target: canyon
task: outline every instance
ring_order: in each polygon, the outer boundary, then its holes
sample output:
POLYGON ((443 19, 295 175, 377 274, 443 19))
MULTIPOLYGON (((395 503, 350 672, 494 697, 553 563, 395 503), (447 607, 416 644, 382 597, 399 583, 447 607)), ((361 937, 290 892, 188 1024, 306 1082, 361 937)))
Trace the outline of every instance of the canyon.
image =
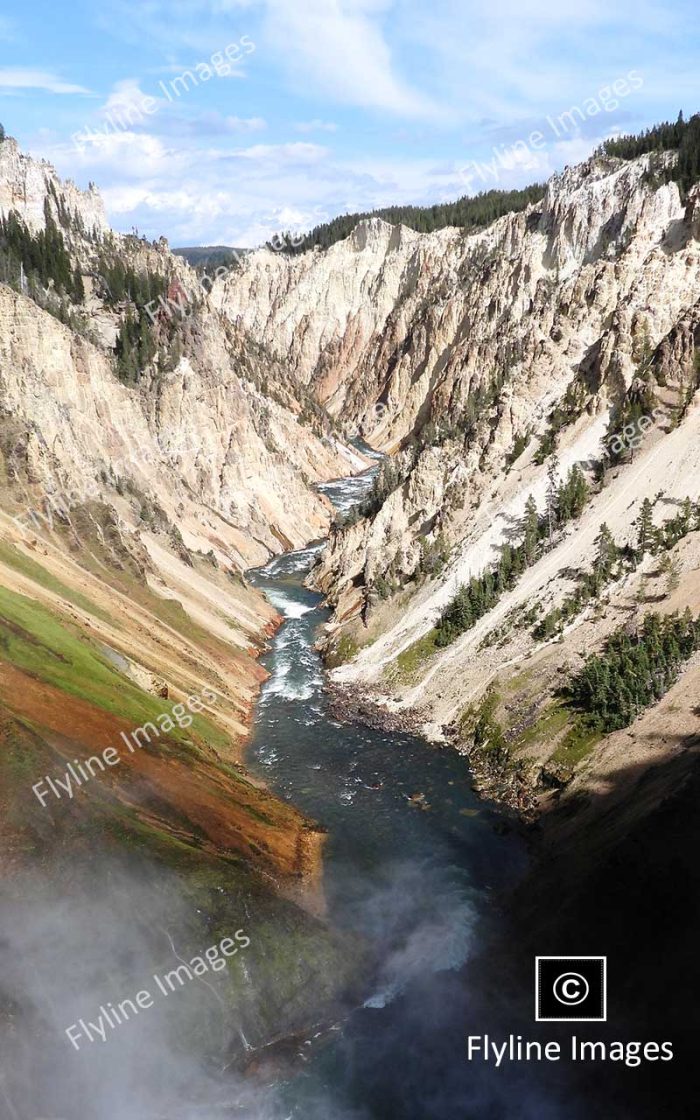
MULTIPOLYGON (((101 880, 122 882, 123 906, 148 913, 142 896, 156 866, 170 887, 170 905, 184 908, 192 944, 208 944, 213 922, 225 934, 251 911, 251 936, 268 945, 283 940, 274 958, 287 977, 273 982, 268 957, 230 968, 237 1016, 244 1007, 239 1053, 302 1027, 311 1016, 329 1014, 353 978, 358 956, 322 919, 322 827, 272 794, 247 772, 243 761, 254 703, 266 674, 258 660, 281 617, 245 576, 251 566, 327 532, 333 509, 316 484, 366 466, 369 461, 324 428, 288 373, 243 332, 227 326, 200 301, 175 329, 163 315, 158 355, 136 386, 116 377, 113 350, 131 301, 113 299, 104 274, 147 275, 198 290, 197 276, 165 246, 109 232, 98 193, 62 183, 50 165, 27 158, 9 138, 0 145, 0 211, 23 222, 29 244, 48 228, 60 229, 74 266, 84 274, 85 298, 68 309, 51 283, 39 294, 21 273, 17 284, 0 283, 0 608, 1 830, 4 903, 10 922, 24 896, 34 899, 33 928, 47 921, 43 899, 61 891, 79 918, 101 880), (205 702, 190 727, 177 726, 130 754, 72 797, 40 804, 31 786, 107 750, 210 688, 218 703, 205 702), (326 962, 316 993, 307 989, 305 963, 310 956, 326 962), (261 1005, 256 990, 270 990, 261 1005)), ((139 930, 148 952, 162 958, 170 943, 156 923, 139 930)), ((38 1011, 24 1002, 14 1055, 21 1074, 23 1036, 38 1011)), ((50 1025, 43 1022, 38 1033, 51 1055, 57 1047, 50 1025)), ((86 985, 96 984, 100 969, 92 947, 82 947, 93 971, 86 985)), ((157 887, 150 905, 172 917, 157 887)), ((126 944, 134 934, 120 925, 126 944)))
MULTIPOLYGON (((335 609, 324 643, 337 684, 374 695, 378 707, 438 741, 453 740, 464 711, 496 683, 502 695, 498 715, 522 732, 512 748, 523 779, 545 806, 553 794, 539 782, 564 735, 546 719, 557 687, 618 626, 640 613, 640 588, 665 611, 697 608, 698 533, 693 533, 673 550, 680 585, 666 598, 653 556, 606 588, 601 605, 581 610, 554 640, 534 641, 522 619, 560 607, 580 566, 592 564, 599 527, 608 522, 621 548, 632 547, 643 500, 653 501, 657 523, 684 501, 699 498, 697 370, 700 275, 697 185, 682 197, 676 182, 658 183, 651 169, 655 154, 625 161, 600 154, 551 178, 542 199, 475 232, 447 228, 424 235, 374 219, 363 222, 346 241, 291 257, 267 250, 252 254, 211 293, 225 315, 282 354, 333 415, 344 416, 398 464, 397 476, 368 515, 332 529, 329 544, 311 578, 335 609), (503 546, 516 540, 530 495, 544 515, 553 456, 558 479, 578 464, 595 489, 581 516, 558 532, 543 554, 476 624, 443 650, 431 645, 430 632, 459 588, 497 562, 503 546), (654 386, 642 437, 606 471, 603 486, 593 479, 616 420, 652 381, 654 386)), ((604 787, 620 761, 654 764, 693 739, 697 663, 693 660, 673 694, 638 720, 633 733, 613 736, 586 756, 567 789, 573 796, 604 787), (669 735, 655 734, 662 721, 669 735)))
MULTIPOLYGON (((110 231, 97 188, 83 192, 7 139, 0 143, 0 218, 17 222, 25 246, 59 233, 76 279, 72 296, 54 278, 41 285, 8 257, 0 286, 0 862, 13 915, 32 876, 51 896, 60 887, 80 912, 96 866, 137 914, 148 896, 164 915, 171 894, 194 950, 241 924, 264 951, 237 967, 228 993, 241 1017, 225 1060, 241 1068, 270 1045, 337 1021, 360 1002, 372 924, 358 936, 328 920, 323 847, 357 843, 343 816, 329 840, 323 816, 336 817, 329 790, 265 750, 254 724, 259 696, 274 697, 279 663, 269 659, 322 596, 327 607, 319 636, 304 627, 298 660, 308 669, 315 639, 326 663, 331 697, 321 736, 358 718, 374 730, 370 748, 401 741, 423 780, 422 750, 437 751, 450 834, 468 844, 465 821, 493 811, 465 802, 456 821, 447 784, 474 788, 501 808, 499 828, 536 838, 533 868, 511 905, 516 932, 528 931, 507 969, 514 976, 530 952, 565 936, 624 856, 652 847, 665 875, 674 876, 668 813, 693 838, 689 806, 697 780, 699 652, 684 658, 668 688, 621 726, 591 728, 563 698, 570 681, 619 634, 638 635, 646 618, 700 613, 700 402, 700 186, 684 191, 667 175, 674 153, 623 159, 600 153, 550 179, 540 199, 479 229, 412 230, 372 216, 330 247, 291 254, 266 248, 247 253, 209 286, 168 244, 110 231), (187 728, 175 727, 70 800, 39 805, 31 785, 101 751, 208 688, 217 694, 187 728), (467 623, 443 642, 445 614, 463 589, 521 549, 529 510, 537 539, 520 567, 467 623), (586 500, 564 517, 562 489, 573 476, 582 479, 586 500), (339 501, 336 480, 362 475, 353 501, 339 501), (602 527, 611 530, 615 560, 601 570, 602 527), (644 508, 657 545, 639 545, 644 508), (589 579, 597 585, 571 607, 572 593, 589 579), (551 917, 550 897, 563 898, 561 914, 551 917)), ((166 952, 173 916, 138 927, 151 953, 166 952)), ((25 1007, 18 1018, 54 1053, 50 1026, 25 1007)), ((296 718, 309 728, 317 716, 315 683, 296 718)), ((401 811, 419 816, 424 790, 401 792, 401 811)), ((634 914, 640 884, 623 872, 628 910, 634 914)), ((324 762, 300 736, 299 753, 322 775, 324 762)), ((0 1015, 7 1029, 17 995, 5 991, 0 1015)), ((202 1050, 218 1030, 207 1010, 202 1050)), ((382 792, 383 778, 369 774, 362 789, 382 792)), ((198 1029, 195 1007, 178 1038, 198 1029)), ((352 771, 343 775, 349 800, 356 784, 352 771)), ((264 732, 276 743, 276 712, 264 732)))

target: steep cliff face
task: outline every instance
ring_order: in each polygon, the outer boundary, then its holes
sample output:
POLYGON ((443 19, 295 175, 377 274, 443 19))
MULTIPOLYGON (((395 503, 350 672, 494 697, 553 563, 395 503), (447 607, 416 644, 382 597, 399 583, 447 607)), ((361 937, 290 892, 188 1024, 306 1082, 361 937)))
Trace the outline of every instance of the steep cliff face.
POLYGON ((163 510, 168 522, 179 530, 187 547, 207 553, 212 548, 221 560, 240 568, 265 561, 270 555, 324 534, 329 521, 329 508, 312 484, 348 472, 362 463, 358 456, 322 442, 288 407, 264 395, 247 376, 245 343, 238 340, 236 352, 210 313, 199 313, 187 353, 165 377, 148 376, 138 388, 122 384, 115 376, 109 355, 59 322, 22 294, 0 287, 0 407, 14 418, 14 442, 9 451, 20 482, 34 482, 68 508, 91 497, 113 502, 133 528, 145 528, 136 507, 131 512, 118 493, 129 482, 143 500, 163 510))
POLYGON ((648 158, 632 162, 596 158, 551 179, 543 203, 504 217, 477 234, 447 229, 423 236, 374 219, 361 223, 351 237, 324 253, 315 251, 290 259, 266 250, 251 255, 212 295, 216 303, 279 354, 286 354, 333 412, 366 424, 367 435, 387 449, 414 429, 458 417, 470 395, 499 375, 513 387, 504 402, 503 444, 515 432, 544 417, 590 349, 610 327, 609 318, 621 304, 628 304, 630 315, 648 313, 651 321, 627 322, 622 329, 645 328, 660 338, 684 304, 683 207, 674 183, 655 190, 647 182, 648 158), (665 298, 649 307, 646 297, 659 283, 665 298), (372 421, 375 402, 386 406, 380 424, 372 421), (667 270, 668 256, 678 257, 667 270))
POLYGON ((60 291, 53 280, 31 300, 32 277, 0 292, 0 405, 25 427, 25 466, 46 489, 77 502, 86 496, 116 498, 105 475, 131 482, 146 498, 163 509, 193 548, 212 549, 241 567, 265 560, 269 555, 322 534, 329 524, 329 506, 313 485, 363 466, 361 458, 331 438, 321 439, 328 424, 320 410, 306 411, 304 394, 289 369, 205 304, 206 287, 182 259, 171 254, 164 240, 154 244, 113 234, 107 227, 99 194, 61 182, 49 164, 27 158, 10 138, 0 145, 0 215, 16 214, 34 234, 51 221, 83 279, 84 298, 60 291), (129 352, 121 334, 127 329, 135 336, 129 352), (137 296, 134 285, 143 281, 148 293, 137 296), (122 363, 117 372, 114 345, 122 363), (127 359, 141 367, 136 374, 127 359))
MULTIPOLYGON (((23 882, 32 861, 52 870, 62 854, 78 880, 93 864, 111 875, 112 860, 153 863, 174 872, 174 893, 190 899, 197 944, 207 944, 213 894, 231 923, 255 899, 251 921, 262 943, 285 931, 289 989, 250 1019, 250 1037, 256 1045, 320 1012, 298 977, 303 959, 320 954, 330 967, 322 982, 330 1002, 349 977, 339 957, 347 950, 320 922, 322 829, 249 778, 241 761, 255 699, 265 674, 257 658, 281 619, 246 579, 244 569, 327 532, 332 509, 315 484, 364 468, 364 458, 332 436, 333 426, 286 365, 208 306, 198 276, 161 241, 152 244, 110 232, 97 191, 82 192, 6 140, 0 147, 0 266, 0 419, 0 750, 3 880, 23 882)), ((274 984, 264 953, 259 963, 261 986, 274 984)), ((244 969, 240 985, 252 999, 244 969)))
MULTIPOLYGON (((572 613, 568 601, 580 573, 593 567, 602 523, 608 522, 619 549, 634 550, 643 500, 649 499, 657 529, 683 501, 698 499, 698 362, 700 271, 697 186, 682 200, 675 182, 658 185, 646 157, 630 161, 596 157, 551 179, 542 202, 472 235, 452 229, 421 236, 374 220, 362 224, 346 242, 289 260, 267 251, 251 255, 214 295, 227 315, 263 338, 271 350, 288 351, 319 397, 383 449, 399 451, 364 515, 334 528, 314 579, 336 609, 326 642, 333 663, 351 658, 333 673, 340 683, 373 687, 377 701, 395 717, 411 713, 431 736, 456 735, 469 706, 478 705, 489 685, 499 686, 498 719, 511 730, 512 759, 534 788, 549 765, 569 781, 571 753, 561 749, 563 724, 553 730, 548 704, 576 665, 622 622, 653 609, 652 583, 662 610, 690 604, 697 565, 697 531, 669 550, 682 589, 667 597, 651 557, 611 580, 600 601, 572 613), (433 629, 461 586, 499 565, 504 550, 520 543, 528 498, 532 494, 540 521, 547 518, 552 472, 558 484, 579 467, 590 497, 573 521, 552 526, 540 555, 460 636, 440 647, 433 629), (605 451, 615 433, 623 429, 621 454, 605 451), (542 634, 533 636, 538 618, 547 620, 542 634)), ((688 728, 695 718, 686 704, 677 726, 688 728)), ((583 749, 573 768, 591 759, 583 749)))
MULTIPOLYGON (((90 568, 101 564, 105 586, 113 591, 118 572, 129 572, 144 593, 148 588, 184 604, 192 619, 231 648, 236 667, 227 689, 229 710, 220 716, 238 745, 245 736, 251 702, 261 674, 253 659, 277 617, 259 594, 247 588, 239 573, 286 548, 301 545, 327 531, 331 508, 315 484, 363 467, 362 457, 330 436, 330 424, 320 408, 312 408, 290 370, 206 305, 204 288, 185 262, 171 255, 164 241, 152 244, 108 231, 99 194, 62 183, 50 165, 27 158, 10 138, 0 144, 0 214, 21 221, 0 245, 5 273, 18 287, 0 283, 0 448, 2 468, 2 537, 10 550, 33 548, 52 560, 55 578, 89 581, 97 594, 100 578, 90 568), (49 273, 32 272, 36 244, 44 248, 49 273), (51 233, 52 244, 31 241, 41 231, 51 233), (73 270, 82 276, 82 286, 73 283, 73 270), (161 293, 147 304, 147 294, 161 293)), ((140 623, 132 618, 127 640, 113 632, 102 636, 151 681, 154 677, 182 689, 176 658, 162 659, 154 648, 133 649, 140 623)), ((3 572, 8 591, 22 582, 17 561, 3 572)), ((24 591, 40 598, 41 577, 24 591)), ((207 672, 218 676, 221 667, 214 657, 207 672)))
POLYGON ((328 404, 331 412, 337 416, 356 394, 358 401, 351 416, 343 414, 344 419, 358 418, 362 407, 371 401, 377 390, 376 376, 367 385, 357 385, 366 369, 368 349, 383 335, 390 317, 415 287, 422 256, 420 235, 403 227, 394 227, 376 218, 361 222, 349 238, 324 252, 312 252, 291 259, 267 248, 245 256, 240 268, 215 286, 210 300, 232 321, 240 324, 278 356, 286 356, 300 379, 312 386, 319 400, 328 404))
POLYGON ((648 157, 632 162, 596 159, 552 178, 542 204, 503 218, 481 233, 470 235, 452 229, 421 236, 374 220, 362 224, 347 242, 288 260, 268 251, 251 255, 214 295, 226 313, 262 337, 273 351, 288 352, 332 409, 363 424, 368 437, 388 449, 412 432, 423 446, 404 471, 408 481, 391 493, 375 520, 335 537, 319 582, 337 598, 344 588, 371 587, 377 573, 406 578, 416 571, 422 548, 445 535, 450 546, 461 539, 474 507, 488 491, 497 505, 500 488, 513 489, 503 470, 505 457, 545 433, 555 405, 580 427, 580 455, 596 453, 610 403, 630 386, 644 344, 656 346, 697 301, 698 255, 695 237, 697 194, 682 204, 674 182, 655 189, 648 181, 648 157), (384 406, 378 423, 374 418, 377 402, 384 406))
POLYGON ((102 198, 96 187, 92 183, 87 191, 80 190, 73 182, 61 180, 52 165, 47 160, 36 160, 22 152, 14 138, 8 137, 0 145, 0 214, 6 215, 14 210, 33 231, 45 229, 47 209, 56 222, 68 229, 72 226, 84 235, 107 235, 110 231, 102 198))

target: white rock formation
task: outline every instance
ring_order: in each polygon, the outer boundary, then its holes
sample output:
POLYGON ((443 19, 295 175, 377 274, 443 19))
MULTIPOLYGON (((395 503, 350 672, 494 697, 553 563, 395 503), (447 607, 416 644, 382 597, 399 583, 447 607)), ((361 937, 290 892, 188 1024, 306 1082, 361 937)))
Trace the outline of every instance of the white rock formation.
POLYGON ((0 145, 0 213, 18 212, 33 231, 43 228, 47 205, 86 278, 87 304, 74 310, 85 322, 80 333, 63 324, 26 296, 0 283, 0 407, 14 422, 9 472, 18 484, 28 479, 66 507, 94 497, 114 505, 128 521, 129 505, 114 491, 130 487, 150 506, 160 508, 190 548, 213 553, 244 568, 286 548, 300 546, 328 531, 330 503, 314 489, 316 483, 363 469, 363 459, 339 441, 323 438, 302 415, 302 395, 287 369, 209 307, 195 273, 161 241, 155 244, 114 234, 108 228, 100 195, 92 188, 85 193, 59 179, 50 164, 27 158, 10 138, 0 145), (124 385, 116 376, 112 350, 125 309, 106 306, 90 290, 99 290, 98 273, 104 256, 134 270, 177 279, 188 297, 181 311, 162 312, 159 332, 164 345, 170 345, 174 332, 182 341, 182 358, 167 373, 150 364, 137 385, 124 385))
POLYGON ((45 228, 45 202, 47 198, 53 218, 59 223, 58 198, 60 198, 74 222, 79 219, 85 232, 103 234, 110 232, 102 198, 97 188, 92 183, 87 191, 81 191, 71 180, 65 181, 60 179, 54 167, 47 160, 36 160, 20 151, 17 142, 9 136, 0 145, 0 215, 5 216, 14 209, 33 232, 45 228))
POLYGON ((531 569, 479 624, 404 683, 391 670, 396 657, 427 633, 459 585, 495 562, 500 544, 515 534, 530 492, 543 510, 547 464, 535 465, 532 457, 557 405, 565 421, 558 439, 561 468, 599 458, 611 406, 623 397, 651 354, 654 367, 667 375, 675 401, 696 374, 695 353, 700 331, 700 252, 697 187, 682 201, 676 183, 654 184, 647 156, 631 161, 595 157, 552 178, 542 201, 472 234, 450 228, 422 235, 375 220, 362 223, 345 242, 290 258, 267 251, 255 252, 212 296, 217 306, 279 354, 288 354, 296 370, 337 415, 361 423, 374 445, 389 451, 410 433, 422 433, 423 446, 406 469, 406 481, 390 494, 374 517, 334 533, 315 579, 336 608, 335 637, 350 625, 351 643, 366 647, 335 673, 339 680, 374 684, 390 708, 420 707, 437 733, 504 667, 532 654, 532 642, 508 642, 483 650, 482 640, 516 610, 559 601, 570 585, 559 569, 590 563, 593 540, 606 517, 620 542, 631 539, 642 498, 665 490, 671 504, 686 496, 697 498, 700 463, 697 405, 677 430, 667 436, 676 406, 666 401, 666 415, 640 459, 624 466, 555 550, 531 569), (424 550, 442 540, 452 552, 444 573, 417 590, 409 582, 424 550), (372 588, 392 583, 400 598, 381 603, 372 588), (509 464, 515 438, 528 436, 529 447, 509 464), (372 408, 378 400, 387 406, 380 423, 372 423, 372 408), (474 410, 475 393, 492 394, 474 410))

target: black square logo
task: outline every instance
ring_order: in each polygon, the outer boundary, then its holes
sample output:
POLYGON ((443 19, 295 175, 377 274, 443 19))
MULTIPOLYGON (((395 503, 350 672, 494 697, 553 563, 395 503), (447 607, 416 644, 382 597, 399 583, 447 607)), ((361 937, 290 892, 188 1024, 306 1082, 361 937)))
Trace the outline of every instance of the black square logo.
POLYGON ((536 961, 536 976, 535 980, 536 996, 535 1017, 537 1021, 552 1022, 588 1022, 605 1021, 607 1017, 607 958, 596 956, 571 957, 563 956, 537 956, 536 961))

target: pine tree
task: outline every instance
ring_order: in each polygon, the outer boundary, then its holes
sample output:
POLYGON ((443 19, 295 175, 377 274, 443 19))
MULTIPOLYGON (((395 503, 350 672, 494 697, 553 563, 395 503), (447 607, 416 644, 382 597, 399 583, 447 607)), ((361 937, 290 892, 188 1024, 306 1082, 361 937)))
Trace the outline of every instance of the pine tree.
POLYGON ((557 521, 558 513, 559 477, 559 461, 557 455, 553 454, 547 471, 548 483, 546 499, 546 514, 547 518, 549 542, 552 543, 554 529, 557 521))
POLYGON ((570 468, 565 482, 560 485, 557 498, 557 504, 559 520, 562 524, 573 518, 579 518, 588 500, 588 485, 580 467, 576 464, 570 468))
POLYGON ((643 500, 641 507, 639 516, 636 522, 637 528, 637 555, 640 559, 644 556, 646 552, 651 550, 653 546, 653 505, 648 497, 643 500))
POLYGON ((607 523, 601 523, 599 534, 594 543, 597 551, 594 566, 594 592, 596 596, 610 577, 613 565, 618 555, 618 551, 607 523))
POLYGON ((75 303, 83 303, 85 298, 85 291, 83 279, 80 269, 76 266, 73 276, 73 295, 75 303))
POLYGON ((533 495, 530 495, 527 500, 522 528, 523 538, 523 545, 525 560, 527 565, 532 564, 536 558, 539 539, 539 517, 537 509, 537 505, 533 495))
POLYGON ((571 508, 571 517, 576 518, 581 516, 588 500, 589 494, 589 487, 585 477, 581 469, 578 465, 574 465, 571 469, 569 476, 568 484, 570 492, 571 508))
POLYGON ((641 710, 660 699, 674 681, 682 664, 700 645, 700 624, 687 609, 682 617, 672 615, 662 619, 657 615, 646 615, 639 631, 630 633, 625 627, 615 631, 608 640, 602 654, 591 657, 572 681, 570 687, 570 701, 584 713, 585 721, 592 727, 608 732, 628 725, 641 710))
POLYGON ((513 582, 514 552, 513 548, 509 543, 505 543, 502 548, 501 555, 497 571, 497 584, 500 591, 506 590, 512 586, 513 582))
POLYGON ((296 254, 305 252, 316 246, 327 248, 339 240, 349 236, 361 220, 371 217, 379 217, 393 224, 402 224, 423 233, 446 227, 457 227, 473 229, 489 224, 501 215, 522 210, 531 203, 541 201, 545 188, 539 183, 520 190, 503 191, 490 190, 471 197, 465 196, 454 201, 426 207, 408 206, 395 206, 369 212, 358 212, 337 217, 316 227, 305 237, 278 234, 274 244, 268 241, 268 247, 284 253, 296 254))
POLYGON ((665 593, 667 596, 673 593, 678 587, 680 583, 680 564, 677 557, 671 557, 667 552, 662 559, 660 568, 666 577, 666 586, 665 593))

